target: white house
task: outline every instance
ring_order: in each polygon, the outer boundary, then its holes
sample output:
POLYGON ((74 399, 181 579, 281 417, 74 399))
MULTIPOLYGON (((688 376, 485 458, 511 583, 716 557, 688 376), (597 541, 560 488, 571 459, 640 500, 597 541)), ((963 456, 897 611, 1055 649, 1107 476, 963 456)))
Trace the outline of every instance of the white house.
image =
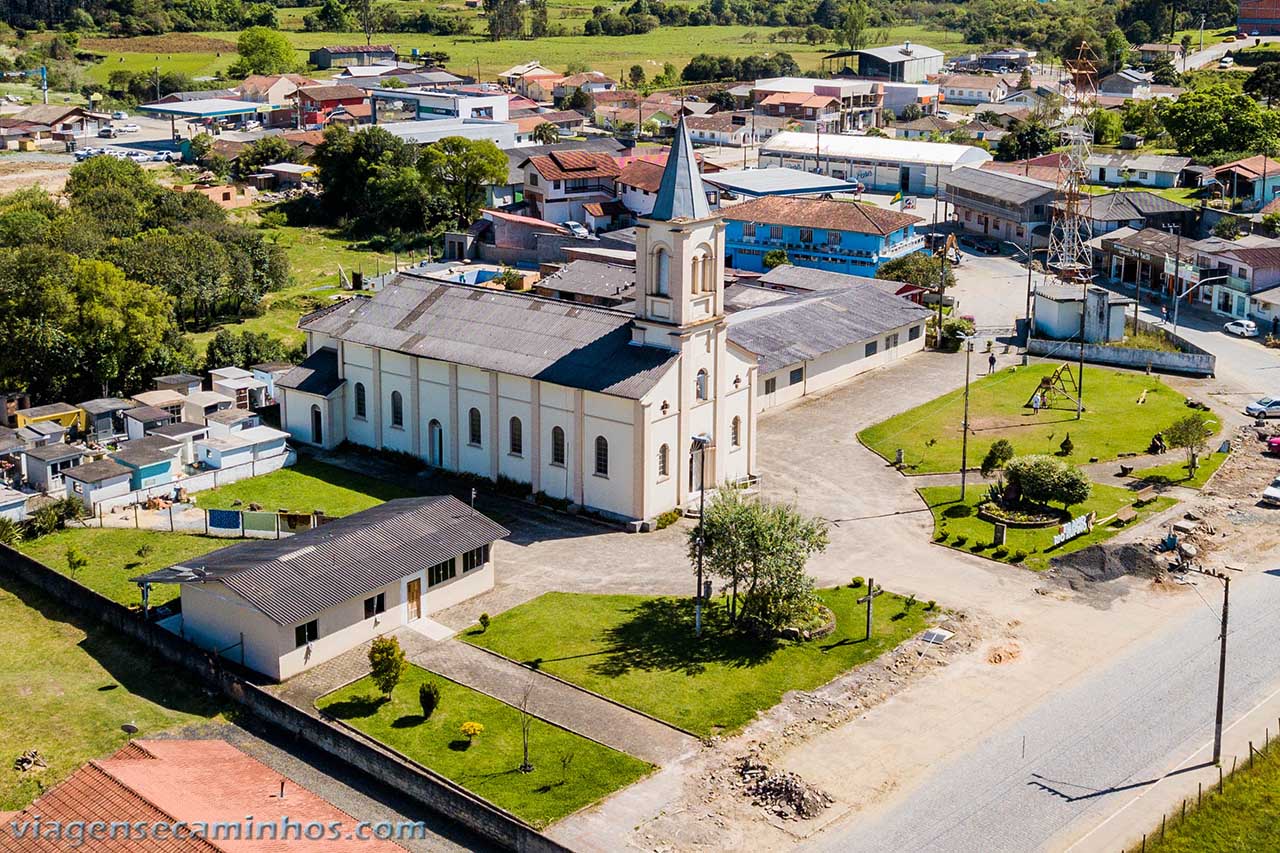
POLYGON ((1126 312, 1135 300, 1116 295, 1100 287, 1093 286, 1083 287, 1068 285, 1042 284, 1035 291, 1033 320, 1037 336, 1061 340, 1079 339, 1082 327, 1082 312, 1084 312, 1083 328, 1085 341, 1091 343, 1119 341, 1124 338, 1126 312))
POLYGON ((1122 153, 1095 153, 1087 159, 1085 164, 1089 172, 1088 180, 1093 183, 1112 185, 1137 185, 1160 188, 1171 188, 1176 186, 1182 173, 1191 163, 1191 158, 1151 154, 1133 155, 1122 153))
POLYGON ((938 83, 945 102, 949 104, 966 104, 975 105, 1002 101, 1009 94, 1009 86, 1003 78, 997 76, 968 74, 954 74, 940 79, 938 83))
POLYGON ((43 492, 61 492, 63 488, 63 474, 68 470, 81 464, 85 455, 83 447, 70 445, 60 442, 27 448, 24 455, 25 463, 25 474, 28 484, 32 487, 43 492))
POLYGON ((67 498, 78 498, 91 512, 101 500, 127 495, 131 490, 132 469, 110 458, 105 458, 69 469, 63 475, 67 498))
POLYGON ((557 301, 482 287, 438 281, 406 271, 370 299, 354 299, 303 318, 309 357, 302 367, 283 378, 282 422, 296 441, 331 447, 343 441, 412 454, 439 468, 528 484, 532 490, 620 519, 645 520, 686 502, 702 485, 749 478, 755 473, 754 389, 756 356, 729 342, 723 308, 724 222, 710 210, 686 129, 679 127, 652 212, 636 225, 637 300, 632 312, 557 301))
POLYGON ((614 200, 616 193, 615 182, 622 171, 613 157, 603 152, 555 150, 543 155, 535 155, 524 161, 524 197, 531 216, 559 225, 569 221, 583 222, 585 204, 600 204, 614 200))
POLYGON ((492 589, 494 584, 493 543, 507 536, 509 531, 450 496, 396 499, 283 539, 262 540, 231 546, 134 579, 144 585, 144 602, 153 583, 180 584, 182 613, 167 625, 203 649, 218 652, 280 682, 403 625, 411 627, 429 614, 492 589))

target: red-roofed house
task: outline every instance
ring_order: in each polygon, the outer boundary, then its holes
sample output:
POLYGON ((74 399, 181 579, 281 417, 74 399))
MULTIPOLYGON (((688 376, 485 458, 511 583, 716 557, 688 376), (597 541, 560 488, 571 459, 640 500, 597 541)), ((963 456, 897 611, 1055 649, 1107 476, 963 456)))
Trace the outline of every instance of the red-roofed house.
POLYGON ((355 838, 357 819, 223 740, 135 740, 110 757, 89 762, 0 827, 0 849, 38 853, 58 853, 78 847, 100 853, 281 853, 285 851, 322 850, 331 853, 404 853, 402 848, 389 841, 355 838), (49 838, 51 827, 87 829, 96 822, 101 822, 106 838, 49 838), (319 842, 301 837, 302 827, 314 823, 327 826, 338 823, 342 831, 319 842), (207 837, 173 837, 175 825, 208 825, 207 837), (16 833, 39 817, 44 833, 16 838, 16 833), (165 826, 165 836, 153 835, 154 826, 165 826), (148 834, 131 836, 141 825, 148 834))
POLYGON ((572 110, 559 111, 542 113, 536 113, 510 119, 517 126, 516 143, 533 142, 533 131, 543 124, 548 123, 553 125, 563 134, 573 135, 579 131, 585 122, 585 117, 576 111, 572 110))
POLYGON ((579 90, 593 96, 601 92, 617 90, 617 82, 600 71, 589 71, 569 75, 556 82, 553 88, 553 96, 557 99, 566 97, 579 90))
POLYGON ((346 108, 366 104, 366 93, 362 89, 345 84, 321 85, 300 87, 293 95, 293 99, 300 104, 303 124, 308 126, 324 124, 338 107, 346 108))
POLYGON ((585 151, 553 151, 547 154, 533 156, 523 162, 524 178, 524 197, 531 215, 557 224, 573 221, 581 223, 585 215, 584 204, 612 201, 616 195, 616 180, 622 170, 608 153, 585 151))

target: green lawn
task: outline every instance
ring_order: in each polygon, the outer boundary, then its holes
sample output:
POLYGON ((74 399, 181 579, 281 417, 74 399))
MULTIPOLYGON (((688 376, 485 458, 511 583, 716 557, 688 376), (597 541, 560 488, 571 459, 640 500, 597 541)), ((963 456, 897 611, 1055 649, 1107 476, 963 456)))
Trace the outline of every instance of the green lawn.
POLYGON ((1172 451, 1182 457, 1182 460, 1169 463, 1164 465, 1141 469, 1134 472, 1134 476, 1143 480, 1159 484, 1169 484, 1198 489, 1203 487, 1207 481, 1227 459, 1230 454, 1212 453, 1201 458, 1194 476, 1190 476, 1185 458, 1185 453, 1181 451, 1172 451))
MULTIPOLYGON (((1189 808, 1185 822, 1171 818, 1162 838, 1158 829, 1153 826, 1143 848, 1148 853, 1253 853, 1276 849, 1275 839, 1280 836, 1280 752, 1274 745, 1261 756, 1255 756, 1254 765, 1236 771, 1226 778, 1222 794, 1217 794, 1215 787, 1206 791, 1203 803, 1199 808, 1189 808)), ((1138 853, 1139 847, 1134 845, 1128 853, 1138 853)))
MULTIPOLYGON (((129 578, 174 564, 190 557, 206 553, 230 544, 226 540, 200 536, 143 530, 74 528, 62 530, 38 539, 21 543, 20 550, 46 565, 64 574, 68 574, 66 549, 73 544, 88 558, 90 564, 75 577, 78 582, 117 602, 128 606, 142 604, 139 589, 129 578)), ((177 585, 152 586, 150 602, 155 607, 179 596, 177 585)))
MULTIPOLYGON (((1011 368, 972 383, 970 393, 970 427, 968 465, 977 467, 990 444, 1003 437, 1012 443, 1018 455, 1056 453, 1069 432, 1075 449, 1066 460, 1080 465, 1093 457, 1108 461, 1127 451, 1144 452, 1153 435, 1187 413, 1183 395, 1163 384, 1158 377, 1118 372, 1091 366, 1084 368, 1085 410, 1082 420, 1075 420, 1076 404, 1064 397, 1037 416, 1026 406, 1041 379, 1059 366, 1047 363, 1021 368, 1011 368), (1142 406, 1137 403, 1144 390, 1148 392, 1142 406)), ((964 393, 963 387, 859 432, 862 443, 888 460, 899 447, 905 450, 907 470, 912 473, 936 473, 960 470, 964 393)))
POLYGON ((299 512, 320 511, 331 516, 343 516, 366 509, 391 499, 410 496, 410 492, 399 486, 372 478, 359 473, 301 457, 295 465, 262 476, 244 480, 195 495, 197 505, 204 508, 231 508, 234 500, 240 500, 245 508, 249 503, 258 503, 267 511, 283 509, 299 512))
POLYGON ((120 726, 131 722, 143 737, 214 716, 219 711, 182 669, 165 664, 119 635, 73 617, 61 604, 11 579, 0 570, 0 620, 5 635, 0 645, 0 752, 0 811, 22 808, 88 760, 109 755, 128 741, 120 726), (21 774, 12 768, 12 761, 25 750, 38 749, 49 768, 21 774))
MULTIPOLYGON (((536 56, 543 64, 561 71, 571 62, 580 62, 616 77, 633 64, 641 64, 650 76, 661 71, 664 62, 672 62, 679 70, 696 54, 704 52, 734 56, 788 52, 803 69, 817 69, 822 56, 836 48, 835 44, 771 43, 768 36, 778 28, 741 26, 663 27, 638 35, 585 37, 581 33, 531 40, 509 39, 493 43, 483 36, 480 19, 474 36, 438 36, 403 33, 375 34, 375 42, 391 44, 407 55, 413 47, 426 51, 442 51, 450 55, 449 67, 461 73, 476 74, 477 68, 484 79, 492 79, 500 71, 536 56)), ((895 44, 907 39, 956 53, 971 47, 957 31, 929 30, 915 24, 875 31, 885 36, 876 43, 895 44)), ((352 34, 316 33, 290 31, 285 33, 298 51, 299 61, 305 63, 308 50, 325 45, 350 43, 352 34)), ((552 17, 565 22, 569 30, 581 30, 581 21, 590 16, 591 4, 575 4, 577 10, 561 9, 552 17)), ((236 33, 212 32, 201 34, 234 42, 236 33)), ((301 21, 290 14, 288 19, 301 21)))
POLYGON ((523 759, 521 717, 517 708, 410 664, 388 702, 384 702, 371 680, 367 677, 318 700, 317 707, 538 827, 545 826, 594 802, 650 773, 652 765, 535 718, 530 728, 530 761, 535 768, 528 774, 517 770, 523 759), (440 689, 440 703, 430 718, 423 720, 418 697, 419 684, 433 680, 440 689), (482 723, 485 730, 470 742, 458 730, 467 721, 482 723))
POLYGON ((487 632, 470 631, 463 639, 557 676, 702 736, 735 732, 790 691, 815 689, 843 672, 887 652, 926 625, 922 604, 904 612, 903 598, 887 593, 877 600, 872 642, 864 641, 865 611, 855 601, 866 589, 837 588, 818 591, 821 599, 838 617, 834 634, 807 643, 755 642, 730 632, 722 602, 709 608, 702 641, 693 638, 693 603, 688 599, 643 596, 549 593, 495 617, 487 632))
MULTIPOLYGON (((991 547, 995 526, 976 515, 977 507, 986 497, 987 487, 980 484, 968 489, 965 501, 960 503, 960 486, 925 487, 917 490, 933 515, 935 523, 935 542, 943 531, 949 535, 941 544, 982 556, 1011 562, 1019 550, 1027 554, 1020 564, 1035 571, 1047 570, 1050 560, 1106 540, 1124 528, 1116 524, 1096 525, 1092 531, 1055 547, 1051 544, 1058 527, 1024 529, 1008 528, 1006 542, 1007 554, 996 558, 991 547), (963 536, 967 541, 958 545, 957 539, 963 536)), ((1082 504, 1070 507, 1069 512, 1072 518, 1095 511, 1099 521, 1113 515, 1120 507, 1134 503, 1134 492, 1126 488, 1094 484, 1090 499, 1082 504)), ((1161 497, 1138 508, 1138 518, 1128 524, 1135 524, 1152 514, 1166 509, 1176 503, 1171 497, 1161 497)))
POLYGON ((90 65, 85 75, 90 83, 105 84, 113 71, 150 72, 157 67, 161 74, 178 73, 193 77, 212 77, 225 71, 236 59, 235 50, 223 51, 221 57, 214 52, 180 52, 156 54, 152 51, 138 52, 109 50, 104 52, 104 61, 90 65))

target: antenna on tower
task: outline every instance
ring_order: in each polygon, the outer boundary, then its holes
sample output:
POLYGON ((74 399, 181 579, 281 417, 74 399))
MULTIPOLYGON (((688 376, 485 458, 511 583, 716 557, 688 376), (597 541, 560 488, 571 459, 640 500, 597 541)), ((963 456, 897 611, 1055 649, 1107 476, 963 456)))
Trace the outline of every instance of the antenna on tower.
POLYGON ((1070 77, 1071 85, 1065 108, 1065 122, 1058 130, 1067 137, 1067 147, 1059 156, 1054 216, 1051 226, 1046 274, 1051 273, 1059 282, 1086 284, 1091 277, 1092 261, 1088 242, 1091 237, 1090 214, 1092 196, 1083 188, 1088 175, 1087 161, 1090 157, 1093 140, 1092 120, 1097 100, 1097 59, 1087 42, 1082 40, 1075 59, 1065 60, 1065 67, 1070 77))

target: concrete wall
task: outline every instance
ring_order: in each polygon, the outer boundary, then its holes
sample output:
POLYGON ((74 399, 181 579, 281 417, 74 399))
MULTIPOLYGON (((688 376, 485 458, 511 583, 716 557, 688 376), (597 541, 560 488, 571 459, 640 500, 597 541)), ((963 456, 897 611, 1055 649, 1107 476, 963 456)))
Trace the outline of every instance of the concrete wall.
MULTIPOLYGON (((1137 370, 1151 369, 1156 371, 1201 376, 1213 376, 1216 368, 1215 356, 1190 344, 1182 339, 1177 339, 1178 345, 1193 351, 1172 353, 1126 347, 1089 344, 1084 345, 1084 358, 1087 362, 1137 370)), ((1027 350, 1033 355, 1052 357, 1072 361, 1079 357, 1079 344, 1031 337, 1027 350)))
POLYGON ((233 467, 212 470, 152 487, 131 491, 121 495, 101 499, 95 496, 99 509, 106 511, 144 502, 151 497, 171 497, 177 488, 185 489, 189 494, 214 488, 244 479, 269 473, 294 464, 297 455, 290 451, 261 461, 255 461, 233 467))
POLYGON ((486 838, 500 848, 525 853, 568 853, 568 849, 549 839, 514 816, 395 751, 324 718, 312 716, 257 686, 246 671, 206 653, 197 647, 67 577, 6 546, 0 545, 0 572, 31 585, 79 613, 84 618, 126 635, 162 660, 185 667, 262 722, 307 743, 400 792, 406 797, 486 838))

